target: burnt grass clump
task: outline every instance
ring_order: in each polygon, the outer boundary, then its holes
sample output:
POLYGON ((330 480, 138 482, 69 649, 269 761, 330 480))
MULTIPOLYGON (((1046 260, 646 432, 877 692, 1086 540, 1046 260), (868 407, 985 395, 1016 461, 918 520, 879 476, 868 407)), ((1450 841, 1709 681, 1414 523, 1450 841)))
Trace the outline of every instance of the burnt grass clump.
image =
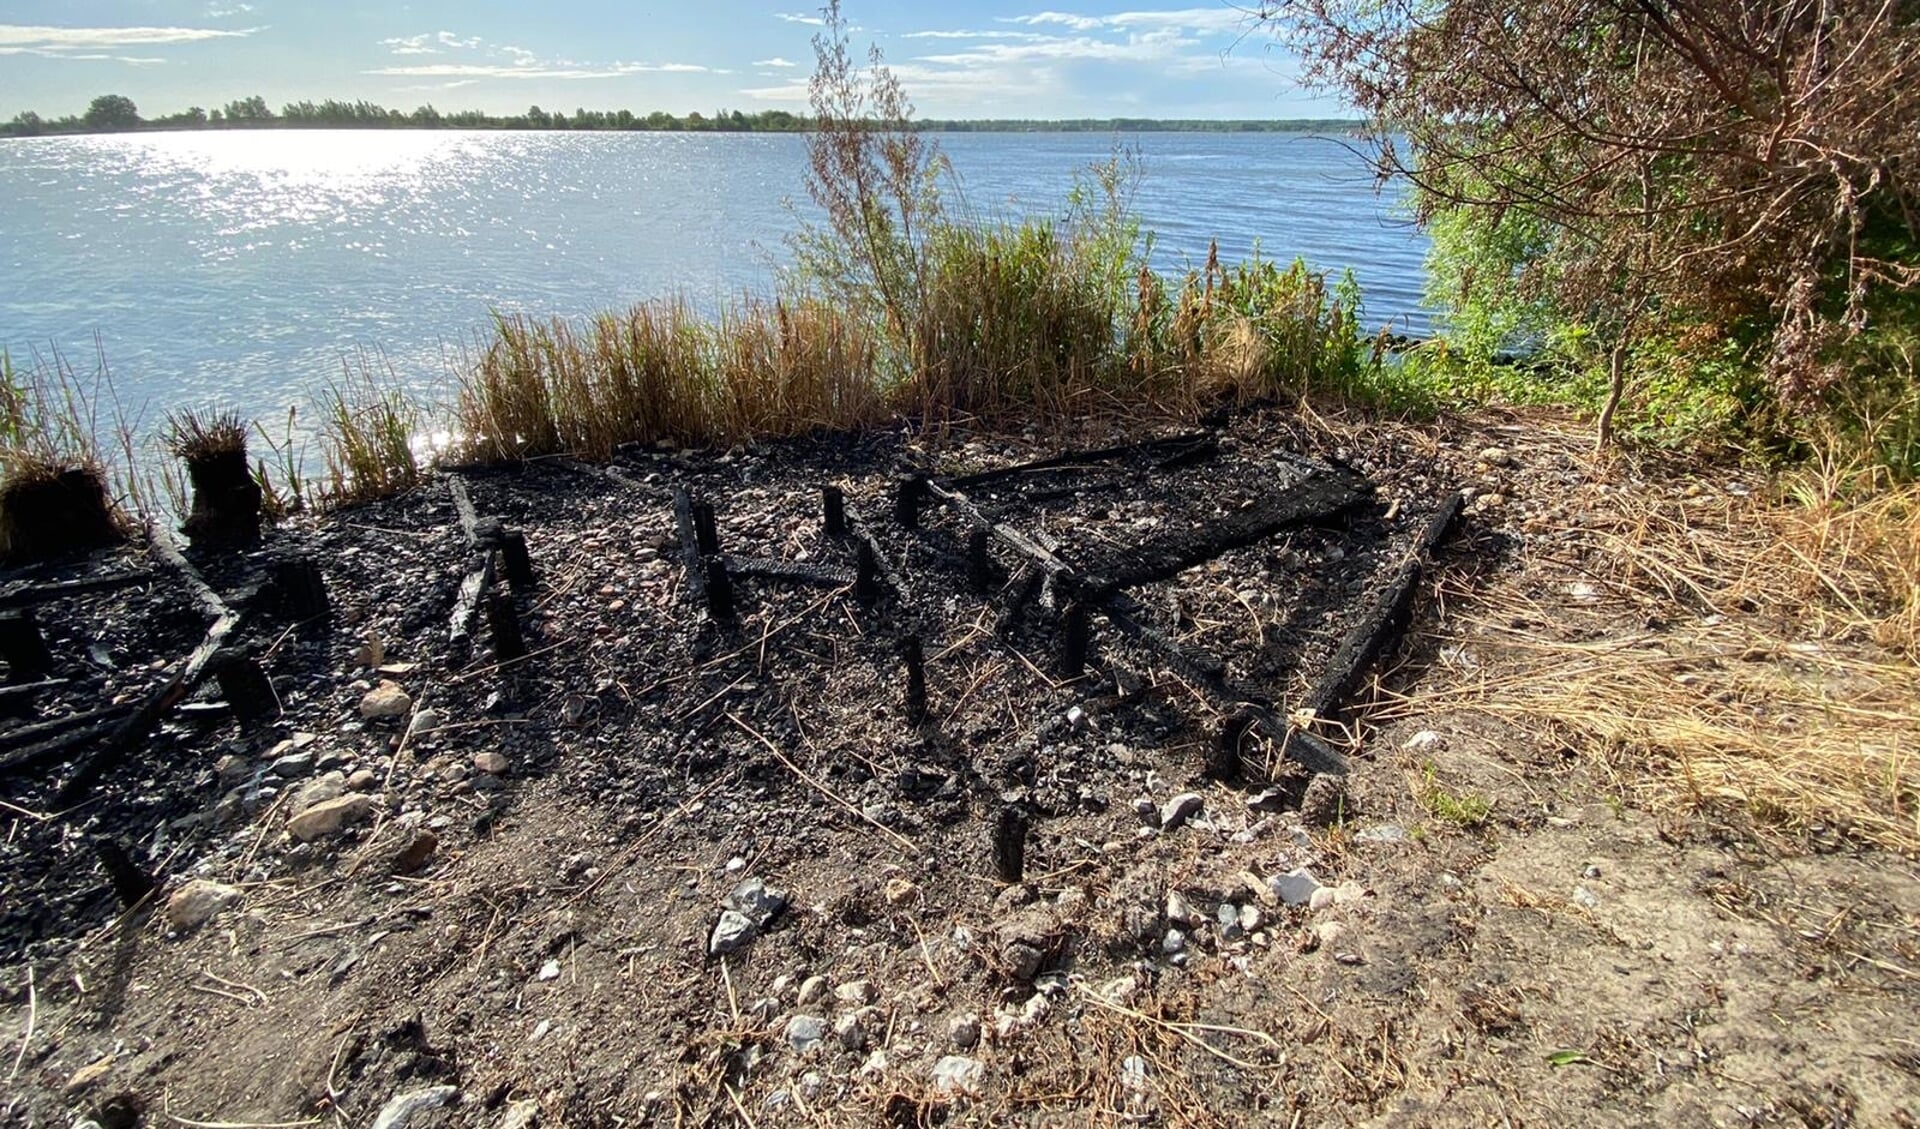
POLYGON ((127 531, 111 500, 105 475, 97 465, 25 456, 13 460, 0 483, 0 562, 15 565, 49 561, 84 553, 121 542, 127 531))
POLYGON ((169 416, 167 446, 184 463, 192 492, 191 508, 181 528, 195 544, 246 544, 259 538, 263 490, 249 467, 245 427, 236 413, 205 414, 185 411, 169 416))

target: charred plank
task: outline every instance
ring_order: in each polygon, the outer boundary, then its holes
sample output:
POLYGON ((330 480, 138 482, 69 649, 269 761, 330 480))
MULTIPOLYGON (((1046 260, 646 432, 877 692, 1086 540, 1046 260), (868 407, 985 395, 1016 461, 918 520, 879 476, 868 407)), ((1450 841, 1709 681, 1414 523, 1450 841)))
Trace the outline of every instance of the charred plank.
POLYGON ((1089 585, 1096 590, 1108 591, 1170 579, 1183 571, 1233 550, 1257 543, 1286 527, 1329 518, 1357 505, 1366 496, 1360 478, 1347 474, 1316 475, 1267 497, 1246 508, 1196 530, 1179 530, 1153 539, 1136 548, 1117 555, 1102 568, 1090 569, 1089 585))

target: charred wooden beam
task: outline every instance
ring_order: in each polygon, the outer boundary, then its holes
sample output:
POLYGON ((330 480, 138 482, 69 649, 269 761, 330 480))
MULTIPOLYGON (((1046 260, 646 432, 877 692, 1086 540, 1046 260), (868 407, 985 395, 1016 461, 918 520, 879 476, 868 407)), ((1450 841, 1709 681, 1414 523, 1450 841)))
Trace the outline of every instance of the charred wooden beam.
POLYGON ((854 585, 858 580, 855 572, 840 566, 725 554, 729 572, 736 577, 751 577, 839 587, 854 585))
POLYGON ((0 685, 0 707, 13 707, 29 701, 35 696, 44 691, 66 686, 69 680, 64 679, 47 679, 38 682, 15 685, 0 685))
POLYGON ((900 650, 905 670, 905 702, 906 716, 911 723, 917 725, 924 723, 928 716, 927 686, 925 673, 923 639, 919 634, 910 634, 901 641, 900 650))
POLYGON ((283 616, 294 623, 324 624, 331 618, 331 605, 323 574, 316 563, 307 555, 281 557, 275 564, 273 588, 275 605, 283 616))
POLYGON ((721 552, 714 509, 710 503, 694 502, 692 512, 697 547, 702 554, 711 555, 721 552))
POLYGON ((991 537, 987 529, 975 527, 969 531, 967 555, 969 583, 976 592, 985 593, 991 590, 993 583, 993 561, 990 549, 991 537))
POLYGON ((201 683, 213 658, 241 623, 240 615, 230 612, 216 620, 199 646, 190 654, 171 678, 147 697, 128 717, 107 734, 102 746, 86 758, 58 794, 57 803, 63 807, 70 807, 84 797, 101 775, 116 764, 201 683))
POLYGON ((735 592, 726 558, 715 555, 705 559, 705 588, 710 617, 716 621, 730 621, 736 616, 735 592))
POLYGON ((503 529, 499 545, 502 566, 510 588, 516 593, 530 592, 536 584, 536 576, 524 531, 517 529, 503 529))
POLYGON ((1196 530, 1177 530, 1120 553, 1101 568, 1089 569, 1089 586, 1098 591, 1108 591, 1170 579, 1184 570, 1260 541, 1289 526, 1329 518, 1357 505, 1366 496, 1361 479, 1349 474, 1315 475, 1196 530))
POLYGON ((209 668, 234 716, 244 722, 261 720, 279 713, 279 703, 268 676, 252 656, 236 648, 222 648, 209 663, 209 668))
POLYGON ((856 601, 865 604, 871 603, 879 598, 880 590, 878 555, 871 540, 862 538, 856 545, 856 576, 854 590, 856 601))
POLYGON ((1094 449, 1065 452, 1042 459, 967 475, 950 477, 944 480, 949 485, 962 490, 1037 471, 1062 469, 1082 465, 1096 465, 1115 461, 1136 453, 1151 457, 1161 452, 1186 450, 1197 444, 1213 440, 1212 432, 1194 432, 1170 437, 1135 442, 1094 449))
POLYGON ((52 672, 54 661, 35 616, 29 608, 0 614, 0 661, 7 663, 9 680, 18 683, 40 681, 52 672))
POLYGON ((478 546, 478 527, 480 519, 464 480, 456 474, 448 473, 447 478, 450 496, 455 507, 458 523, 464 537, 470 546, 478 546))
POLYGON ((991 856, 995 870, 1002 881, 1011 884, 1020 883, 1024 877, 1025 845, 1030 825, 1024 813, 1015 805, 1008 805, 1000 809, 992 829, 991 840, 991 856))
POLYGON ((844 535, 847 529, 844 490, 836 485, 829 484, 822 487, 823 522, 825 533, 831 537, 839 537, 844 535))
POLYGON ((1101 605, 1109 623, 1170 662, 1174 668, 1222 694, 1226 693, 1227 666, 1223 660, 1207 652, 1180 643, 1147 623, 1147 611, 1136 601, 1123 593, 1111 593, 1103 600, 1101 605))
POLYGON ((1071 574, 1074 570, 1070 565, 1034 539, 1006 524, 996 522, 987 517, 972 500, 959 490, 936 482, 927 482, 927 489, 933 498, 941 502, 972 529, 982 529, 1020 556, 1050 574, 1071 574))
POLYGON ((471 643, 480 607, 492 583, 494 565, 492 552, 480 551, 470 554, 449 620, 449 642, 456 648, 464 648, 471 643))
POLYGON ((1423 528, 1405 560, 1344 637, 1304 704, 1319 718, 1337 718, 1382 657, 1394 649, 1411 623, 1413 605, 1428 559, 1450 533, 1464 506, 1464 496, 1457 492, 1448 497, 1423 528))
POLYGON ((127 716, 127 709, 116 707, 20 728, 7 734, 8 740, 29 742, 0 758, 0 777, 9 776, 27 769, 67 759, 76 751, 101 741, 117 731, 127 716))
MULTIPOLYGON (((125 707, 111 706, 16 727, 0 733, 0 750, 10 750, 28 747, 70 731, 122 719, 128 712, 125 707)), ((4 771, 5 762, 0 762, 0 771, 4 771)))
POLYGON ((196 605, 208 619, 216 621, 233 614, 226 603, 201 576, 198 571, 186 558, 165 527, 152 523, 148 528, 148 546, 158 562, 171 572, 186 589, 196 605))
POLYGON ((1080 599, 1073 599, 1067 605, 1062 615, 1061 652, 1062 668, 1069 679, 1076 679, 1082 676, 1085 672, 1092 640, 1092 632, 1088 605, 1080 599))
POLYGON ((145 571, 129 571, 73 580, 17 584, 0 591, 0 609, 29 607, 69 597, 117 590, 146 583, 152 580, 152 573, 145 571))
POLYGON ((488 597, 486 608, 489 635, 495 660, 500 663, 510 662, 524 657, 528 652, 513 599, 509 594, 495 592, 488 597))
POLYGON ((929 479, 926 475, 915 474, 903 478, 896 486, 894 516, 898 524, 907 529, 918 528, 920 510, 929 493, 929 479))
POLYGON ((677 532, 680 541, 684 572, 689 592, 696 601, 705 602, 705 573, 695 519, 694 502, 690 493, 683 487, 675 487, 672 494, 672 504, 677 532))

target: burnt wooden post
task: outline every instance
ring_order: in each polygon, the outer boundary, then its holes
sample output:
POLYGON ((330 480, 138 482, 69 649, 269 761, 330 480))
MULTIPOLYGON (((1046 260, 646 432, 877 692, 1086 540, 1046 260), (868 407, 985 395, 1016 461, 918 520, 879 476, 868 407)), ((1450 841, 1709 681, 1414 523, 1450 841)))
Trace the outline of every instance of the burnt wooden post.
POLYGON ((321 571, 311 558, 304 556, 283 557, 275 563, 274 583, 281 611, 294 623, 326 622, 331 616, 330 598, 321 571))
POLYGON ((878 564, 876 556, 870 543, 863 538, 858 544, 856 556, 856 578, 854 588, 855 599, 861 603, 866 604, 874 602, 879 596, 878 564))
POLYGON ((991 589, 993 577, 992 568, 993 564, 990 548, 990 534, 986 529, 976 527, 969 531, 967 552, 969 582, 976 592, 986 593, 991 589))
POLYGON ((692 509, 696 542, 700 553, 707 556, 720 552, 714 509, 709 503, 695 502, 692 509))
POLYGON ((1088 658, 1091 640, 1091 626, 1089 610, 1085 602, 1076 598, 1067 605, 1062 617, 1061 655, 1064 672, 1071 678, 1078 678, 1084 674, 1088 658))
POLYGON ((34 682, 44 678, 53 670, 53 657, 46 644, 34 614, 29 609, 0 614, 0 656, 8 665, 9 680, 15 683, 34 682))
POLYGON ((156 886, 154 878, 132 861, 126 850, 118 840, 103 836, 92 839, 92 847, 107 873, 111 885, 123 908, 131 909, 152 894, 156 886))
POLYGON ((520 593, 531 591, 535 584, 535 574, 524 532, 517 529, 503 529, 499 545, 504 573, 513 592, 520 593))
POLYGON ((900 525, 907 528, 918 528, 921 504, 930 491, 927 476, 915 474, 902 479, 898 484, 895 501, 895 518, 900 525))
POLYGON ((827 535, 837 537, 844 535, 847 531, 844 490, 836 485, 824 485, 822 491, 824 528, 827 535))
POLYGON ((234 716, 244 722, 258 721, 278 713, 279 705, 269 677, 251 655, 237 648, 224 648, 217 652, 209 664, 216 681, 234 716))
POLYGON ((497 662, 508 662, 524 657, 527 649, 512 596, 504 593, 495 592, 489 594, 486 601, 486 615, 494 656, 497 662))
POLYGON ((927 692, 925 673, 923 640, 919 634, 910 634, 903 639, 900 647, 906 674, 905 703, 908 720, 917 725, 925 722, 928 715, 927 692))
POLYGON ((733 619, 736 613, 734 588, 725 558, 714 556, 707 559, 705 566, 705 583, 710 617, 717 621, 733 619))
POLYGON ((1024 858, 1025 842, 1029 827, 1026 817, 1017 807, 1009 805, 1000 809, 992 831, 992 856, 995 869, 1002 881, 1010 884, 1022 882, 1024 875, 1024 858))

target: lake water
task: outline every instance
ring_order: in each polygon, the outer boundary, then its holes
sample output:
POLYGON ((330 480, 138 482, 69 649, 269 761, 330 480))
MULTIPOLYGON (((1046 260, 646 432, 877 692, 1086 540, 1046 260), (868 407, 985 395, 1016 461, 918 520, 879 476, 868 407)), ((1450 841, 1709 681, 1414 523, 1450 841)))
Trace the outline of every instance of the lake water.
MULTIPOLYGON (((97 337, 123 405, 148 404, 148 424, 167 407, 230 407, 272 421, 342 372, 343 358, 374 351, 423 396, 438 395, 495 310, 576 316, 679 292, 703 307, 770 284, 796 221, 785 200, 805 207, 805 138, 793 135, 739 135, 270 131, 0 140, 0 338, 17 362, 56 351, 91 372, 97 337)), ((1167 270, 1203 260, 1212 238, 1231 262, 1259 247, 1266 256, 1354 270, 1363 286, 1369 323, 1416 330, 1423 241, 1377 197, 1363 163, 1338 140, 1278 134, 950 134, 937 139, 962 179, 966 205, 981 215, 1058 210, 1078 171, 1109 157, 1118 142, 1137 151, 1144 171, 1133 206, 1157 238, 1155 264, 1167 270)))

